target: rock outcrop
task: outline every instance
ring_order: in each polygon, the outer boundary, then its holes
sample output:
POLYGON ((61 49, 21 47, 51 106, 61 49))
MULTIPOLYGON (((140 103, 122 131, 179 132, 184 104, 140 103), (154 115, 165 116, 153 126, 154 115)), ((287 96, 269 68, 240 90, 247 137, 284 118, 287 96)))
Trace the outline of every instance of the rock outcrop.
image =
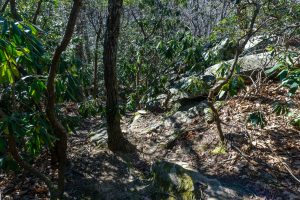
POLYGON ((222 183, 216 179, 208 177, 202 174, 198 171, 190 168, 184 163, 173 163, 165 161, 161 161, 153 164, 152 167, 153 199, 178 200, 186 200, 217 199, 246 199, 243 197, 248 196, 248 193, 241 188, 237 190, 222 185, 222 183))
MULTIPOLYGON (((269 68, 275 65, 276 61, 274 61, 269 53, 262 53, 258 54, 245 56, 240 58, 238 62, 241 74, 243 74, 249 76, 255 71, 264 69, 269 68)), ((221 63, 214 65, 205 70, 205 75, 216 75, 217 71, 221 66, 225 62, 221 62, 221 63)), ((228 60, 230 61, 226 61, 226 62, 230 67, 234 61, 235 60, 228 60)))

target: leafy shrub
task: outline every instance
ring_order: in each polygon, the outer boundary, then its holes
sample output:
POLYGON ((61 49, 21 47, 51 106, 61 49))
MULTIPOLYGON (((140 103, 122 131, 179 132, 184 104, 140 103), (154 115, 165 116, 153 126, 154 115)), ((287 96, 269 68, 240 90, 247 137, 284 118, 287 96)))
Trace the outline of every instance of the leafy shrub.
POLYGON ((248 118, 247 122, 250 122, 253 126, 257 127, 255 126, 260 126, 261 128, 266 127, 264 126, 268 123, 267 122, 265 118, 263 113, 259 111, 257 111, 252 113, 251 113, 248 118))
POLYGON ((300 86, 300 70, 296 63, 293 60, 294 55, 292 53, 284 56, 278 56, 278 63, 271 68, 265 71, 266 74, 270 77, 276 75, 277 79, 278 77, 282 83, 283 86, 288 88, 289 90, 289 95, 294 95, 299 88, 300 86))
POLYGON ((83 102, 79 107, 79 113, 82 117, 86 117, 95 116, 99 114, 104 113, 104 109, 100 101, 98 100, 90 100, 83 102))
POLYGON ((291 121, 290 123, 294 126, 298 128, 300 128, 300 116, 298 116, 292 120, 291 121))
POLYGON ((289 109, 287 105, 279 102, 275 102, 277 103, 274 103, 272 107, 273 107, 273 108, 272 112, 276 114, 277 116, 281 115, 285 115, 289 113, 289 109))
MULTIPOLYGON (((220 99, 224 97, 226 93, 229 93, 230 97, 231 96, 237 95, 238 91, 241 89, 245 88, 245 83, 243 77, 237 74, 240 73, 240 66, 237 66, 235 69, 235 73, 230 79, 221 89, 218 96, 219 96, 220 99)), ((218 68, 216 72, 217 76, 217 79, 220 80, 224 79, 228 74, 230 69, 230 65, 229 64, 225 62, 218 68)))
POLYGON ((201 79, 195 76, 192 76, 182 87, 182 88, 184 91, 196 96, 196 95, 208 93, 208 85, 201 79))
POLYGON ((241 76, 235 75, 222 87, 219 93, 219 97, 220 99, 228 92, 230 96, 232 96, 237 95, 239 90, 245 88, 245 85, 244 80, 241 76))

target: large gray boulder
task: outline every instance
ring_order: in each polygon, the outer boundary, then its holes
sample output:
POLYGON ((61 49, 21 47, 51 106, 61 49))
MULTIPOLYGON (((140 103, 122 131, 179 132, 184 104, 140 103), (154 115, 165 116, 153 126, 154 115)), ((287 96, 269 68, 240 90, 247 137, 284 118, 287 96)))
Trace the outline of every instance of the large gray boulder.
POLYGON ((166 93, 167 94, 161 94, 155 97, 152 97, 147 100, 146 105, 146 109, 151 111, 154 112, 160 112, 167 109, 171 106, 176 102, 181 99, 186 98, 189 96, 185 91, 181 90, 181 87, 176 88, 174 87, 170 88, 166 93))
POLYGON ((274 42, 276 38, 274 37, 267 36, 263 35, 259 35, 259 36, 252 37, 247 43, 245 46, 244 50, 243 55, 251 55, 266 52, 266 48, 269 44, 274 43, 274 42))
POLYGON ((252 49, 264 41, 264 37, 262 36, 258 36, 251 38, 247 43, 245 46, 245 47, 244 51, 248 51, 248 50, 252 49))
MULTIPOLYGON (((220 41, 220 42, 210 49, 203 55, 205 60, 216 59, 220 60, 225 61, 229 60, 233 58, 235 53, 235 46, 233 42, 228 38, 226 38, 220 41)), ((260 35, 254 37, 249 40, 245 46, 244 50, 243 55, 255 54, 264 52, 266 51, 265 49, 269 43, 270 44, 272 42, 272 38, 271 40, 269 36, 260 35)))
MULTIPOLYGON (((248 75, 248 76, 252 74, 254 71, 261 70, 268 68, 269 68, 275 65, 276 61, 272 59, 272 56, 268 53, 259 53, 261 54, 250 55, 242 57, 240 57, 238 63, 240 67, 240 70, 241 74, 248 75)), ((217 71, 225 62, 221 62, 206 69, 205 74, 206 75, 212 75, 216 76, 217 75, 217 71)), ((232 59, 233 60, 226 61, 226 63, 230 66, 233 64, 234 60, 232 59)))
MULTIPOLYGON (((166 94, 163 94, 156 97, 148 100, 146 108, 150 110, 158 110, 159 107, 162 110, 168 108, 176 102, 183 103, 190 100, 201 101, 205 100, 209 89, 211 87, 215 84, 218 69, 225 63, 228 64, 229 69, 234 61, 233 59, 228 61, 224 61, 210 67, 205 70, 204 74, 200 73, 188 73, 175 82, 166 94)), ((246 81, 250 81, 246 77, 250 76, 255 79, 256 72, 269 68, 273 67, 276 63, 276 62, 269 53, 259 53, 261 54, 249 55, 240 57, 238 62, 240 69, 241 74, 245 75, 246 81)), ((247 48, 252 48, 256 46, 262 39, 257 39, 258 41, 255 40, 251 41, 252 43, 248 44, 247 48)), ((226 44, 222 44, 223 46, 226 44)))

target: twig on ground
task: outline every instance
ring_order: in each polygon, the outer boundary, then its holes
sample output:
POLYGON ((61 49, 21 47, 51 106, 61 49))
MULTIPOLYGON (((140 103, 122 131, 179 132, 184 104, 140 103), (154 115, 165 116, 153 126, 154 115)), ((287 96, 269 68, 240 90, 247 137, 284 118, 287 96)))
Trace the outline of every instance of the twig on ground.
POLYGON ((264 143, 270 150, 273 154, 276 154, 271 156, 273 156, 277 159, 279 160, 279 161, 285 168, 292 177, 292 178, 298 182, 299 184, 300 182, 300 180, 296 177, 291 169, 286 162, 285 162, 278 156, 276 152, 274 152, 270 145, 269 145, 266 143, 264 143))
POLYGON ((294 179, 295 180, 299 183, 300 183, 300 181, 293 173, 290 167, 283 161, 281 161, 283 165, 289 173, 294 179))

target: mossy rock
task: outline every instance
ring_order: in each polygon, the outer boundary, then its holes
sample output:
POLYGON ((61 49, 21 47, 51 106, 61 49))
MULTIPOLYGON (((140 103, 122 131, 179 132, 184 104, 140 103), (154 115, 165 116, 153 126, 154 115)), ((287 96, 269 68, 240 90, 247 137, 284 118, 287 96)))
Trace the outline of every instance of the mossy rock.
POLYGON ((180 166, 169 162, 164 161, 160 161, 152 165, 152 169, 153 183, 154 190, 153 199, 168 200, 192 200, 201 199, 197 197, 197 192, 195 191, 194 182, 192 178, 189 174, 187 170, 180 166))

